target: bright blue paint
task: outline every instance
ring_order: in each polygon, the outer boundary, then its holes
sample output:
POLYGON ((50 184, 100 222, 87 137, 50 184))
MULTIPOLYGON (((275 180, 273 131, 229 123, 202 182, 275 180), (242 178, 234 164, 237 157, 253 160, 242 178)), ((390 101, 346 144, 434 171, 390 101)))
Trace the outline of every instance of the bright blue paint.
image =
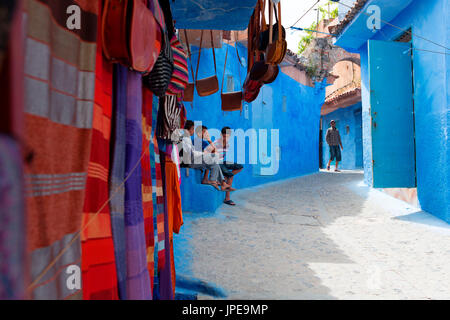
MULTIPOLYGON (((279 129, 279 139, 281 150, 281 159, 278 172, 271 176, 262 176, 253 169, 248 163, 249 154, 248 141, 245 157, 247 164, 244 164, 244 170, 235 177, 233 185, 238 188, 244 188, 290 177, 304 175, 318 170, 318 149, 320 108, 323 103, 325 94, 325 83, 318 83, 314 88, 302 85, 281 72, 276 81, 269 85, 264 86, 258 98, 252 103, 248 104, 248 115, 246 119, 244 110, 241 116, 239 111, 223 113, 221 107, 220 92, 207 97, 200 97, 195 93, 193 110, 189 103, 185 103, 187 110, 187 118, 193 120, 200 120, 209 128, 215 128, 219 130, 224 126, 229 126, 235 129, 241 128, 245 131, 250 128, 261 129, 279 129), (286 112, 283 112, 283 95, 286 99, 286 112)), ((239 90, 245 78, 246 72, 246 67, 241 67, 237 58, 234 47, 229 47, 226 75, 233 75, 235 86, 235 90, 239 90)), ((199 73, 199 78, 211 76, 214 72, 211 50, 202 51, 199 73)), ((225 55, 226 45, 221 49, 216 49, 217 66, 219 82, 221 82, 225 55)), ((238 45, 240 57, 247 57, 247 51, 244 46, 238 45)), ((193 196, 201 202, 204 196, 200 193, 193 196)), ((197 55, 193 55, 193 66, 197 64, 197 55)), ((270 140, 269 142, 269 158, 270 156, 270 140)), ((193 52, 198 51, 194 47, 193 52)))
POLYGON ((224 192, 218 192, 214 187, 201 184, 202 174, 200 170, 189 169, 189 176, 186 175, 186 169, 181 167, 181 177, 182 181, 181 185, 182 207, 184 213, 185 211, 192 212, 214 212, 222 203, 224 199, 224 192))
POLYGON ((415 169, 415 156, 414 133, 412 74, 411 55, 407 52, 410 48, 410 44, 375 40, 370 40, 368 45, 369 55, 370 96, 372 125, 373 180, 373 186, 377 188, 416 188, 415 169))
POLYGON ((225 30, 245 30, 248 25, 250 17, 256 5, 256 0, 229 0, 225 1, 207 0, 177 0, 171 3, 172 12, 177 28, 184 29, 202 29, 225 30))
MULTIPOLYGON (((450 222, 450 127, 450 56, 414 50, 413 55, 415 124, 416 142, 416 162, 418 197, 422 209, 450 222)), ((449 15, 450 9, 449 0, 415 0, 390 22, 395 25, 405 29, 412 27, 412 32, 450 48, 450 19, 449 15)), ((358 49, 361 56, 364 154, 365 164, 370 157, 370 134, 366 128, 370 128, 370 121, 366 114, 370 109, 370 103, 368 87, 369 82, 367 52, 367 42, 358 49)), ((413 35, 412 44, 413 48, 443 52, 446 50, 431 43, 413 35)), ((372 38, 382 40, 393 40, 402 32, 396 28, 386 26, 372 38)), ((365 179, 370 185, 371 167, 365 166, 365 179)), ((400 7, 404 6, 402 1, 391 1, 400 7)), ((350 44, 351 48, 357 46, 356 42, 350 44)), ((361 26, 361 36, 364 31, 361 26)))
POLYGON ((412 2, 414 0, 373 0, 367 2, 364 7, 355 18, 344 30, 342 35, 338 37, 335 44, 350 51, 353 51, 359 48, 369 39, 375 35, 372 29, 368 28, 367 22, 370 18, 367 14, 371 15, 367 10, 370 6, 374 5, 381 8, 381 20, 390 21, 412 2))
POLYGON ((330 158, 329 147, 327 144, 325 139, 326 131, 329 127, 329 124, 331 120, 337 121, 337 126, 341 136, 342 143, 344 148, 341 152, 342 156, 342 160, 339 165, 339 168, 349 170, 362 168, 362 140, 357 141, 357 137, 362 135, 361 120, 361 102, 348 107, 337 110, 322 117, 323 129, 323 164, 326 165, 330 158), (346 126, 349 126, 349 134, 346 133, 346 126))

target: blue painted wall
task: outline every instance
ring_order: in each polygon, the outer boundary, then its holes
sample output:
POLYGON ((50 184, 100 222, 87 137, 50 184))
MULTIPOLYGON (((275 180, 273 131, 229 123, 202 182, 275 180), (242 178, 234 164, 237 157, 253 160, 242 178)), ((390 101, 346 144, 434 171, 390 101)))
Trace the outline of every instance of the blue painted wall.
MULTIPOLYGON (((317 83, 315 87, 304 86, 283 73, 281 71, 276 81, 263 87, 257 99, 251 103, 244 103, 244 109, 241 115, 239 111, 222 113, 221 107, 220 91, 213 95, 205 97, 199 97, 196 92, 192 109, 190 103, 185 103, 188 120, 200 121, 209 128, 215 128, 219 130, 226 125, 234 129, 240 128, 245 131, 250 128, 261 129, 269 129, 268 134, 270 138, 270 129, 279 129, 280 160, 277 174, 261 177, 259 169, 265 165, 248 165, 249 150, 247 142, 244 169, 235 179, 233 185, 237 188, 244 188, 291 177, 304 175, 318 171, 318 153, 320 109, 325 97, 325 83, 317 83)), ((234 90, 238 91, 242 86, 247 70, 245 63, 247 52, 246 46, 238 45, 239 54, 243 61, 245 66, 240 65, 234 47, 229 46, 228 59, 225 74, 225 90, 228 76, 233 76, 234 90)), ((214 75, 213 59, 211 49, 202 50, 198 79, 214 75)), ((218 78, 221 84, 224 67, 226 44, 220 49, 216 49, 216 54, 218 78)), ((193 196, 200 202, 203 195, 199 192, 194 192, 193 196)), ((192 62, 195 70, 198 54, 193 54, 192 62)), ((268 143, 268 151, 270 157, 270 142, 268 143)), ((198 48, 193 47, 193 52, 198 52, 198 48)))
POLYGON ((359 137, 362 133, 362 124, 361 113, 360 113, 362 105, 360 102, 349 107, 337 110, 322 117, 323 125, 323 163, 325 167, 330 158, 329 149, 325 139, 326 135, 326 130, 330 127, 329 124, 331 120, 335 120, 337 123, 337 128, 339 131, 341 136, 341 140, 344 148, 342 152, 342 161, 339 165, 339 168, 349 170, 362 168, 362 141, 357 141, 358 133, 359 130, 359 137), (346 132, 346 126, 349 126, 349 133, 346 132))
MULTIPOLYGON (((449 134, 450 114, 450 60, 449 55, 413 50, 415 120, 417 183, 419 201, 422 209, 450 222, 450 138, 449 134)), ((412 33, 424 37, 450 48, 450 18, 448 14, 450 10, 449 0, 415 0, 394 18, 390 23, 405 29, 412 27, 412 33)), ((366 182, 371 183, 371 160, 370 117, 369 113, 370 107, 368 85, 370 81, 367 66, 367 42, 359 50, 361 57, 363 117, 365 176, 366 182)), ((392 41, 402 32, 398 29, 388 26, 384 26, 381 31, 374 35, 373 39, 392 41)), ((443 52, 445 49, 413 35, 412 48, 443 52)))

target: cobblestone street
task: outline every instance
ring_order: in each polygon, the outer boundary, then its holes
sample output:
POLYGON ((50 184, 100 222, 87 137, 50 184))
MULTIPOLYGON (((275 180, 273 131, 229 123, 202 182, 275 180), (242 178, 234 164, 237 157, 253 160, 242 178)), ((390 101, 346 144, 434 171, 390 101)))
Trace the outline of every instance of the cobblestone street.
MULTIPOLYGON (((222 206, 215 215, 184 213, 185 224, 180 235, 175 236, 177 276, 193 278, 223 289, 227 299, 450 299, 450 225, 420 210, 364 185, 362 172, 346 171, 340 174, 325 172, 236 192, 231 198, 238 204, 234 207, 222 206)), ((199 293, 199 299, 209 299, 214 297, 199 293)))

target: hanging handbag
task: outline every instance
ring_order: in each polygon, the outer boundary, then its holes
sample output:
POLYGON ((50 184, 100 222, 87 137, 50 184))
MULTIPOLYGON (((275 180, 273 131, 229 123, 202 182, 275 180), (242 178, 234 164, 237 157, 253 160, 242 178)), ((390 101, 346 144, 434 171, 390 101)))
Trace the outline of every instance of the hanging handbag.
MULTIPOLYGON (((188 82, 184 91, 184 94, 183 101, 190 102, 192 102, 194 98, 194 92, 195 86, 194 82, 188 82)), ((188 56, 192 79, 194 79, 194 75, 191 56, 190 46, 187 34, 186 29, 184 29, 184 33, 188 52, 188 56)))
POLYGON ((202 29, 200 44, 199 53, 195 78, 195 81, 198 95, 204 97, 202 96, 207 96, 211 95, 215 93, 219 90, 219 86, 218 82, 216 64, 215 51, 213 37, 212 30, 210 30, 211 34, 211 43, 213 55, 215 72, 215 75, 210 77, 198 80, 197 78, 200 60, 202 44, 203 36, 203 31, 202 29))
MULTIPOLYGON (((266 51, 266 63, 274 65, 278 65, 282 62, 286 54, 287 48, 287 44, 286 40, 282 36, 281 28, 278 28, 278 38, 274 43, 269 35, 269 44, 266 51)), ((281 4, 279 1, 278 6, 278 22, 281 26, 281 4)), ((273 28, 271 24, 269 28, 273 28)), ((272 5, 269 0, 270 5, 272 5)))
POLYGON ((172 49, 173 54, 174 68, 171 80, 168 87, 167 93, 177 95, 182 94, 185 89, 188 82, 188 76, 187 56, 181 43, 175 34, 171 40, 170 44, 172 49))
POLYGON ((143 77, 143 82, 156 96, 160 97, 164 96, 171 80, 174 66, 173 63, 173 55, 167 33, 165 32, 163 35, 163 49, 160 54, 151 72, 147 75, 143 77))
MULTIPOLYGON (((227 61, 228 51, 229 45, 227 45, 225 60, 223 75, 222 79, 221 94, 221 109, 224 111, 231 111, 242 110, 242 105, 243 95, 242 90, 241 90, 237 92, 231 92, 223 93, 223 88, 224 84, 226 67, 227 61)), ((239 71, 239 77, 240 75, 240 69, 239 71)), ((236 49, 237 51, 237 46, 236 49)))
MULTIPOLYGON (((278 20, 276 8, 272 6, 272 4, 270 0, 269 1, 269 25, 266 25, 264 20, 263 24, 262 29, 263 30, 259 36, 259 50, 264 51, 266 50, 269 44, 269 42, 273 42, 279 40, 279 28, 281 25, 282 37, 284 40, 286 37, 286 32, 284 27, 282 26, 280 21, 278 20), (276 24, 272 26, 272 34, 270 37, 270 25, 272 25, 272 15, 271 11, 273 7, 275 11, 276 24), (272 39, 271 41, 269 40, 272 39)), ((262 12, 263 18, 264 16, 264 8, 262 12)), ((264 5, 265 7, 265 2, 264 5)))
POLYGON ((104 54, 107 59, 114 63, 119 62, 131 68, 136 71, 147 73, 151 71, 158 57, 161 47, 161 31, 155 18, 152 12, 148 9, 146 0, 138 0, 134 1, 124 0, 106 0, 102 18, 102 45, 104 54))
POLYGON ((256 99, 263 84, 260 80, 256 79, 252 79, 251 72, 256 62, 258 62, 260 59, 259 53, 257 56, 257 60, 255 63, 255 48, 257 48, 258 38, 255 36, 259 34, 260 1, 258 1, 249 23, 248 30, 248 54, 247 75, 243 85, 243 95, 244 101, 248 102, 252 102, 256 99))

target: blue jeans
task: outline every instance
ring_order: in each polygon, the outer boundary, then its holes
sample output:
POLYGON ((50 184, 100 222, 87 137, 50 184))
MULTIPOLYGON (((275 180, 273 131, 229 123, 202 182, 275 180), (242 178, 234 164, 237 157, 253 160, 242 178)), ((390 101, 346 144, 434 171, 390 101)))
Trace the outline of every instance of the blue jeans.
POLYGON ((341 161, 341 150, 339 145, 334 145, 336 146, 329 146, 330 150, 330 159, 331 161, 335 160, 339 162, 341 161))

